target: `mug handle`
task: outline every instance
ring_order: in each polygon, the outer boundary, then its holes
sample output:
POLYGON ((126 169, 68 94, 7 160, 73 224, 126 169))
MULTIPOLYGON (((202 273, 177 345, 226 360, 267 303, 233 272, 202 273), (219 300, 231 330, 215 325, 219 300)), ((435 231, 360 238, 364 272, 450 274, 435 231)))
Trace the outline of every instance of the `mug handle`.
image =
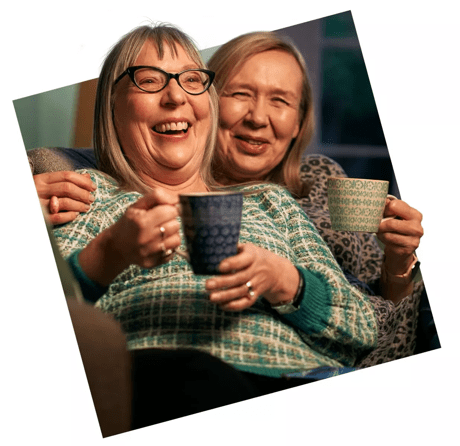
MULTIPOLYGON (((401 218, 395 215, 391 215, 393 216, 386 217, 381 220, 381 222, 383 222, 392 219, 399 219, 401 218)), ((398 198, 393 195, 389 194, 387 194, 387 198, 391 200, 390 201, 394 200, 398 200, 398 198)))

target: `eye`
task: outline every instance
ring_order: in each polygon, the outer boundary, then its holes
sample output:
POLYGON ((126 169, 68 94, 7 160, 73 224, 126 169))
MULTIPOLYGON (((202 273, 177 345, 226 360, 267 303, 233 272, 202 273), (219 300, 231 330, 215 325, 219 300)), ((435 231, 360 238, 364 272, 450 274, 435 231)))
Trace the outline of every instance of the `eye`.
POLYGON ((135 72, 135 80, 138 85, 141 85, 146 88, 154 90, 160 88, 165 83, 165 79, 164 75, 160 72, 149 68, 139 69, 135 72))
POLYGON ((290 105, 290 104, 285 98, 281 97, 274 97, 273 96, 272 101, 280 105, 290 105))
POLYGON ((234 97, 248 97, 250 96, 248 92, 240 91, 235 91, 237 92, 233 92, 232 95, 234 97))

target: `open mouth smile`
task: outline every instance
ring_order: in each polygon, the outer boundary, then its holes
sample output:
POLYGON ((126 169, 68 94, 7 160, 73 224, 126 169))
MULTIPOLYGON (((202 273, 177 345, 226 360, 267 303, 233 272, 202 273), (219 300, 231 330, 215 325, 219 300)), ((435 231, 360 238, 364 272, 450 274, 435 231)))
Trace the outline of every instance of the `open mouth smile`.
POLYGON ((153 127, 153 130, 157 133, 170 135, 179 134, 186 134, 189 128, 189 123, 184 121, 180 122, 170 122, 158 124, 153 127))

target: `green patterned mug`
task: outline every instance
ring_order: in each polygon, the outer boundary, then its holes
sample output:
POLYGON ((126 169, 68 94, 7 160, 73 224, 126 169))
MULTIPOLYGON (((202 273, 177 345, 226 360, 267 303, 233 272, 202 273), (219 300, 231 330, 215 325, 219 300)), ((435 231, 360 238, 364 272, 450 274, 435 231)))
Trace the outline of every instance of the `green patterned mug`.
POLYGON ((374 233, 378 231, 379 224, 382 220, 389 186, 389 181, 351 178, 332 177, 327 180, 328 200, 329 211, 333 230, 342 231, 365 232, 374 233))

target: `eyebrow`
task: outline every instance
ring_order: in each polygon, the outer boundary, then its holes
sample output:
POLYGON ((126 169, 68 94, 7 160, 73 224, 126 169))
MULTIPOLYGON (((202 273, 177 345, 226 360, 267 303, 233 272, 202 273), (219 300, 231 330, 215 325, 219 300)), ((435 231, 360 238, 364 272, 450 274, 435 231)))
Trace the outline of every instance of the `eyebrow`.
MULTIPOLYGON (((177 72, 179 72, 190 69, 202 69, 195 63, 191 63, 189 64, 183 65, 179 71, 177 72)), ((150 65, 151 67, 160 69, 164 71, 166 71, 165 69, 158 66, 150 65)))

